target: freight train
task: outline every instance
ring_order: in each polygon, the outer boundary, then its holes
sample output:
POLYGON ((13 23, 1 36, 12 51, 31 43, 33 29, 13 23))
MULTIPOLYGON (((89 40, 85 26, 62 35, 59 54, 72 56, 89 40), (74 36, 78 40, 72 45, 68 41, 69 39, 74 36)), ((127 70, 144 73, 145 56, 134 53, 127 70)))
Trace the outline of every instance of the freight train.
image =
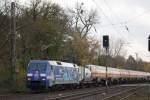
POLYGON ((132 81, 149 81, 150 79, 150 73, 146 72, 129 70, 115 68, 109 67, 107 68, 107 79, 106 77, 106 68, 105 66, 89 65, 83 66, 79 66, 76 64, 63 62, 59 61, 45 60, 31 60, 28 65, 27 70, 27 87, 31 89, 43 88, 46 89, 58 88, 75 87, 80 87, 88 85, 94 85, 105 84, 105 82, 107 82, 110 84, 113 83, 120 83, 132 81))

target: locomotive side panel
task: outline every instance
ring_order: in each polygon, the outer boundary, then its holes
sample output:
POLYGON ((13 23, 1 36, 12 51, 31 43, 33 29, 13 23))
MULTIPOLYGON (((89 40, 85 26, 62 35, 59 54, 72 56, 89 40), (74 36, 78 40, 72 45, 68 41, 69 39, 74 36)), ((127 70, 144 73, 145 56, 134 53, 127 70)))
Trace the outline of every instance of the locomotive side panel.
POLYGON ((54 61, 50 61, 50 63, 54 70, 54 74, 55 80, 54 81, 54 85, 61 84, 70 84, 79 83, 79 66, 75 65, 76 64, 62 62, 54 61))

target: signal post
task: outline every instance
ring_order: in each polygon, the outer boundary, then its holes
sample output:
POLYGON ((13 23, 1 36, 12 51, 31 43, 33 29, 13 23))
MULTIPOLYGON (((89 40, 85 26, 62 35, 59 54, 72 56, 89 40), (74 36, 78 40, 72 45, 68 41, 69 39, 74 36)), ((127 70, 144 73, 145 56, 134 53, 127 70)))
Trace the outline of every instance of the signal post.
POLYGON ((106 87, 106 91, 107 93, 108 83, 108 67, 107 69, 108 65, 107 67, 107 62, 109 50, 109 36, 108 35, 104 35, 103 38, 103 47, 105 48, 106 54, 106 60, 105 58, 106 66, 106 82, 105 80, 106 87))

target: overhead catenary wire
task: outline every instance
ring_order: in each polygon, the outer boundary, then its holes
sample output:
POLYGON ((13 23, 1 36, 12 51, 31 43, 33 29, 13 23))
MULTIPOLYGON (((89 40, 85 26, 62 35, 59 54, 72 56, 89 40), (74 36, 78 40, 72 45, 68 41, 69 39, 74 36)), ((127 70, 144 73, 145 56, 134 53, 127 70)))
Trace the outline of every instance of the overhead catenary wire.
MULTIPOLYGON (((119 22, 120 24, 121 22, 118 20, 121 18, 119 18, 117 13, 115 13, 108 3, 107 0, 104 0, 105 5, 106 5, 109 10, 115 17, 119 22)), ((128 33, 129 31, 129 30, 128 26, 124 23, 122 23, 121 26, 121 27, 125 28, 128 33)))
POLYGON ((108 8, 111 13, 118 19, 119 19, 118 14, 114 12, 114 11, 110 6, 107 1, 108 0, 103 0, 105 4, 108 8))
POLYGON ((119 33, 119 31, 115 28, 117 27, 114 27, 113 23, 109 18, 104 12, 103 10, 98 4, 95 0, 92 0, 96 6, 102 13, 107 20, 110 24, 114 30, 116 35, 120 35, 121 37, 122 39, 122 37, 127 41, 126 37, 119 33))
MULTIPOLYGON (((119 22, 120 23, 122 24, 121 25, 124 29, 125 27, 126 32, 130 33, 130 28, 128 27, 127 23, 122 23, 119 21, 120 18, 119 18, 117 13, 115 13, 108 3, 107 0, 104 0, 105 5, 107 6, 109 10, 115 17, 119 22)), ((131 35, 132 34, 130 34, 130 35, 131 35)))
MULTIPOLYGON (((145 15, 146 13, 150 12, 150 9, 149 9, 147 10, 146 10, 142 13, 132 17, 127 20, 117 23, 114 23, 113 26, 118 26, 124 24, 128 24, 133 22, 138 18, 145 15)), ((111 24, 105 24, 107 25, 102 25, 102 27, 107 27, 113 25, 111 24)))
MULTIPOLYGON (((127 33, 133 36, 131 37, 136 37, 134 36, 133 35, 134 34, 131 34, 131 30, 132 32, 131 28, 126 24, 128 23, 124 23, 120 22, 120 24, 124 29, 126 32, 125 33, 127 33)), ((109 5, 106 0, 104 0, 105 2, 105 6, 106 4, 110 12, 112 12, 116 19, 118 20, 121 18, 118 17, 118 13, 117 15, 109 5)), ((123 35, 121 34, 122 32, 120 34, 116 34, 119 35, 125 39, 125 42, 126 40, 128 45, 129 43, 130 45, 129 41, 127 41, 129 39, 126 39, 125 35, 124 37, 124 34, 123 35)), ((106 15, 103 11, 102 13, 105 14, 106 17, 105 18, 107 17, 108 22, 109 21, 111 27, 115 25, 111 22, 111 21, 106 15), (110 20, 108 20, 108 19, 109 19, 110 20)), ((117 33, 119 33, 117 29, 116 28, 117 27, 112 27, 115 28, 115 31, 117 30, 117 33)), ((133 38, 134 39, 132 39, 129 37, 127 37, 131 39, 129 40, 134 40, 135 41, 137 40, 133 38)), ((142 13, 145 13, 150 10, 147 10, 142 13)), ((101 6, 97 6, 100 8, 101 11, 103 9, 99 7, 101 6)), ((143 14, 141 14, 136 16, 139 17, 141 15, 143 14)), ((94 2, 94 3, 98 5, 98 3, 96 3, 94 2)), ((103 27, 103 25, 100 26, 103 27)), ((129 21, 129 20, 128 19, 128 21, 129 21)), ((125 22, 125 21, 124 20, 124 22, 125 22)), ((93 0, 93 1, 94 1, 94 0, 93 0)))
MULTIPOLYGON (((131 28, 127 25, 133 22, 138 18, 142 16, 146 13, 150 11, 150 9, 146 10, 143 12, 142 13, 130 18, 127 20, 114 24, 113 25, 114 26, 119 26, 125 28, 126 32, 130 34, 131 37, 131 34, 133 38, 134 37, 136 36, 132 34, 131 33, 132 29, 131 31, 131 28)), ((107 6, 110 12, 112 12, 115 17, 115 18, 119 19, 118 14, 115 13, 108 3, 107 0, 104 0, 105 5, 107 6)), ((101 27, 104 27, 113 26, 111 25, 101 25, 101 27)), ((134 38, 130 39, 136 41, 138 41, 134 38)))
MULTIPOLYGON (((130 44, 132 44, 128 41, 127 41, 126 37, 124 35, 120 34, 116 28, 115 26, 114 28, 114 25, 107 15, 105 14, 100 6, 98 6, 98 2, 97 4, 94 0, 93 1, 98 8, 100 9, 104 16, 108 21, 110 23, 110 27, 111 25, 116 32, 118 36, 119 34, 121 37, 125 37, 124 38, 126 42, 126 43, 123 44, 129 44, 125 46, 129 47, 131 50, 135 51, 134 50, 131 46, 130 44)), ((131 34, 131 32, 130 32, 128 27, 126 22, 126 24, 124 23, 119 24, 121 25, 122 25, 122 26, 127 29, 125 29, 126 31, 126 32, 131 34), (123 25, 121 24, 125 24, 126 25, 123 25)), ((102 25, 101 24, 101 26, 102 26, 102 25)), ((134 38, 134 40, 135 40, 135 39, 134 38)))
POLYGON ((104 0, 105 5, 106 5, 109 10, 115 17, 119 22, 120 23, 121 23, 121 25, 121 26, 126 28, 127 29, 128 29, 127 25, 124 24, 126 23, 122 23, 119 21, 119 19, 120 19, 117 13, 115 13, 113 9, 112 9, 107 1, 108 0, 104 0))

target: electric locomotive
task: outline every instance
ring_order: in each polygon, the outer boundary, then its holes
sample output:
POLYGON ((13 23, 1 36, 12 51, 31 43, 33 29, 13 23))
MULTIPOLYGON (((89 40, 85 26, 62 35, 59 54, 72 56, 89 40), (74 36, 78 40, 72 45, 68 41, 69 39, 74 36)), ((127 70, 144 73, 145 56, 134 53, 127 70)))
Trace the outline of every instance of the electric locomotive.
POLYGON ((43 88, 47 89, 53 87, 66 85, 79 84, 79 66, 78 66, 75 64, 62 62, 58 61, 44 60, 31 60, 29 64, 28 63, 27 74, 27 87, 31 89, 43 88))

